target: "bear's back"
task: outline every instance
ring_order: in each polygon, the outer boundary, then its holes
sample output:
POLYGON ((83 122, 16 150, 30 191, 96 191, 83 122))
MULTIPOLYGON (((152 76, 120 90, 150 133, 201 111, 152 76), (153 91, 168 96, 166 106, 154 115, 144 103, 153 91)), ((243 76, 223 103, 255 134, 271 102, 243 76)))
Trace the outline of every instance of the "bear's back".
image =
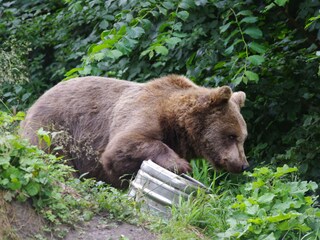
POLYGON ((139 89, 141 84, 120 80, 110 78, 96 77, 82 77, 72 79, 68 81, 62 82, 50 89, 41 96, 27 112, 27 116, 22 125, 23 130, 22 135, 30 139, 32 144, 37 144, 36 130, 42 127, 49 130, 52 125, 56 126, 54 130, 60 130, 60 126, 72 133, 73 137, 78 138, 83 137, 84 132, 96 132, 109 126, 108 115, 110 115, 115 104, 124 92, 130 89, 139 89), (82 130, 89 129, 87 131, 82 130))
POLYGON ((147 83, 147 87, 151 90, 160 91, 172 92, 177 91, 191 89, 199 89, 199 87, 191 81, 185 77, 180 75, 176 75, 172 74, 167 76, 156 79, 147 83))

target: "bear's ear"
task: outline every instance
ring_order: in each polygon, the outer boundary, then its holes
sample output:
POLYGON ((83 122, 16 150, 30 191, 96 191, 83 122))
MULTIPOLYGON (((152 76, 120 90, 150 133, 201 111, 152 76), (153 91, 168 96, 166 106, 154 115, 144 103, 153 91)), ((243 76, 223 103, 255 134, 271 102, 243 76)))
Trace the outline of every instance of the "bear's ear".
POLYGON ((196 107, 196 109, 200 111, 205 110, 209 108, 223 104, 228 102, 232 95, 232 91, 230 87, 226 86, 222 86, 217 88, 211 89, 205 93, 197 96, 196 107))
POLYGON ((226 86, 223 86, 216 89, 216 92, 213 93, 212 96, 214 103, 219 104, 228 102, 232 95, 232 91, 230 87, 226 86))
POLYGON ((243 107, 245 102, 246 96, 246 94, 244 92, 241 91, 233 93, 231 98, 233 102, 234 101, 239 107, 239 108, 243 107))

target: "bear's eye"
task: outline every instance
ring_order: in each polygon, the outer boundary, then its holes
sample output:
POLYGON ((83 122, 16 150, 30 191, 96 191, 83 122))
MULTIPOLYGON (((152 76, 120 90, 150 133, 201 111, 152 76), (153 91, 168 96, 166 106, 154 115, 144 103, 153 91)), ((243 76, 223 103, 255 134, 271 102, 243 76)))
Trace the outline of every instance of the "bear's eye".
POLYGON ((237 138, 237 136, 232 134, 230 135, 228 135, 228 139, 231 141, 235 141, 237 138))

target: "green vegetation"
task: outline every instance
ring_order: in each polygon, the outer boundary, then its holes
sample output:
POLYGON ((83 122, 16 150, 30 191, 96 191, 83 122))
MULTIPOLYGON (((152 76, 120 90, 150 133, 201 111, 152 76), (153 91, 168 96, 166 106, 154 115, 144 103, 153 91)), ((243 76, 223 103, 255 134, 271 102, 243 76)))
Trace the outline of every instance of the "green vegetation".
MULTIPOLYGON (((106 210, 116 219, 132 219, 162 233, 163 239, 320 239, 319 211, 315 195, 320 179, 320 115, 319 60, 320 34, 319 1, 276 0, 250 1, 214 0, 150 0, 142 1, 134 0, 108 1, 96 0, 14 1, 0 0, 0 186, 6 200, 31 201, 34 207, 52 224, 59 226, 89 219, 96 213, 106 210), (139 211, 139 204, 127 200, 125 194, 96 181, 72 178, 72 169, 65 164, 64 159, 43 152, 20 139, 17 134, 18 123, 24 116, 18 111, 25 111, 45 90, 65 78, 87 75, 97 75, 115 77, 141 82, 170 73, 184 74, 198 84, 211 87, 226 84, 236 89, 245 91, 248 99, 243 114, 248 124, 249 136, 245 147, 251 164, 256 169, 242 177, 216 173, 202 160, 193 163, 193 176, 212 188, 212 194, 198 193, 197 197, 181 204, 178 208, 173 208, 173 218, 169 221, 147 217, 139 211)), ((50 146, 50 133, 42 131, 38 136, 50 146)), ((63 236, 64 231, 57 227, 56 234, 63 236)))
MULTIPOLYGON (((196 238, 203 239, 207 237, 215 239, 316 239, 320 238, 320 209, 314 208, 315 197, 304 195, 310 191, 314 191, 317 187, 317 183, 295 180, 297 168, 291 168, 286 165, 275 170, 266 167, 256 168, 252 174, 248 172, 244 175, 248 176, 247 183, 234 186, 228 186, 227 182, 223 181, 219 187, 213 189, 213 194, 206 194, 199 192, 195 200, 184 202, 177 209, 173 209, 174 216, 166 228, 164 226, 164 239, 170 239, 175 238, 177 229, 183 232, 183 229, 189 229, 196 238)), ((178 239, 192 239, 187 237, 190 232, 178 239)))
MULTIPOLYGON (((66 164, 61 157, 57 158, 56 156, 45 153, 34 146, 31 146, 26 140, 22 140, 16 133, 17 123, 23 118, 24 114, 19 112, 16 116, 10 116, 4 112, 0 112, 0 185, 2 190, 7 190, 3 196, 5 200, 10 202, 14 199, 23 202, 31 199, 33 207, 47 219, 49 224, 54 224, 54 230, 58 236, 63 237, 64 232, 58 227, 62 224, 66 224, 73 225, 82 220, 90 220, 94 214, 107 209, 111 218, 115 218, 121 220, 133 214, 133 203, 128 200, 126 195, 122 194, 115 189, 107 186, 92 179, 81 180, 72 177, 73 169, 66 164)), ((40 131, 39 138, 48 143, 50 142, 50 136, 43 131, 40 131)))

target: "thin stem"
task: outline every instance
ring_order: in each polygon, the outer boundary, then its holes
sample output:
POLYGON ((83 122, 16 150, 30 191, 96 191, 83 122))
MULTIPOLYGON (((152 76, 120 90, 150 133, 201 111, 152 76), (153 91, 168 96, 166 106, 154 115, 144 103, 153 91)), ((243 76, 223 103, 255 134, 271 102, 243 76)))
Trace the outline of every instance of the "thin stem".
POLYGON ((12 112, 8 107, 3 101, 0 97, 0 101, 8 111, 12 114, 14 114, 12 112))
POLYGON ((244 71, 242 75, 243 78, 244 73, 247 69, 247 62, 249 55, 248 45, 247 44, 244 37, 244 34, 241 27, 237 16, 234 10, 231 7, 230 11, 231 10, 235 18, 236 23, 238 27, 239 31, 241 35, 241 39, 245 47, 246 58, 245 61, 244 67, 244 71))

